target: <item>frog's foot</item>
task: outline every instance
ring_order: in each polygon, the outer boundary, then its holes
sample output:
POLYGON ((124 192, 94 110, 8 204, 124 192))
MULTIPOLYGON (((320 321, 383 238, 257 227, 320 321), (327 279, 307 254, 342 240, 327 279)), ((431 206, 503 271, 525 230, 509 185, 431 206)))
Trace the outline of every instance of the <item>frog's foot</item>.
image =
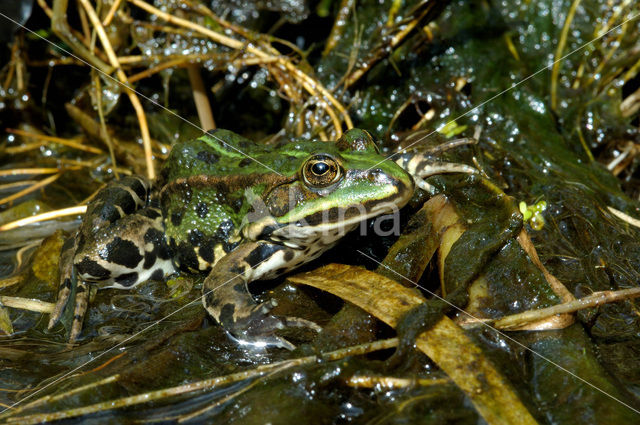
POLYGON ((230 304, 219 304, 222 308, 218 309, 204 302, 207 309, 230 334, 241 343, 258 347, 274 346, 291 350, 295 349, 295 345, 284 338, 276 335, 276 331, 291 327, 303 327, 319 332, 322 328, 314 322, 302 318, 285 316, 278 316, 270 314, 273 308, 277 306, 277 302, 273 299, 257 305, 250 305, 244 304, 245 308, 230 304))

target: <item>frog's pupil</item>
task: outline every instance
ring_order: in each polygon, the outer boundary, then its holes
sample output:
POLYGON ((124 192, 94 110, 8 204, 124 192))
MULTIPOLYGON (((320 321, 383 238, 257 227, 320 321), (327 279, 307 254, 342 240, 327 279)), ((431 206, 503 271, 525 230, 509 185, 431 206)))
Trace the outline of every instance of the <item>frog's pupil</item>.
POLYGON ((314 174, 320 176, 324 174, 329 170, 329 166, 326 163, 322 162, 318 162, 314 164, 313 164, 311 169, 314 174))

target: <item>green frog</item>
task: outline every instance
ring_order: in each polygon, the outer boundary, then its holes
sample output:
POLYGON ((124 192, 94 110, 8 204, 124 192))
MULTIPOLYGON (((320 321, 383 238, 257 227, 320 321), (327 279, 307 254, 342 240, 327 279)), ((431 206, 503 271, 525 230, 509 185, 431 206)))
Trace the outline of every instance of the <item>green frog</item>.
POLYGON ((88 305, 88 285, 126 289, 150 279, 160 280, 179 271, 207 274, 202 290, 202 301, 209 314, 232 336, 242 342, 292 349, 294 345, 274 332, 287 326, 304 326, 319 330, 315 323, 298 318, 274 316, 270 313, 277 303, 273 300, 257 304, 248 291, 247 284, 257 280, 274 278, 318 257, 364 220, 391 212, 405 205, 413 194, 417 182, 420 187, 428 186, 423 180, 426 176, 447 172, 470 172, 467 166, 435 162, 429 158, 399 155, 396 162, 384 159, 368 132, 352 128, 335 142, 312 140, 294 140, 276 147, 258 144, 228 130, 214 130, 197 139, 175 145, 154 184, 142 177, 130 176, 113 182, 99 192, 89 205, 79 230, 64 244, 61 255, 58 300, 50 318, 49 329, 57 323, 75 286, 75 304, 70 340, 77 340, 88 305))

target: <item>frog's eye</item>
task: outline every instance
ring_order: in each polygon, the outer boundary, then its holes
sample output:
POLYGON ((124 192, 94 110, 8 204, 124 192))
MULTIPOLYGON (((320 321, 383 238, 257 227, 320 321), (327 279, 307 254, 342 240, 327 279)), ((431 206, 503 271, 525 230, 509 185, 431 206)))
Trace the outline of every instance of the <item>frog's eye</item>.
POLYGON ((325 154, 318 154, 307 160, 303 167, 302 172, 303 177, 306 184, 313 187, 322 188, 329 186, 337 182, 342 177, 342 170, 338 162, 330 156, 325 154))

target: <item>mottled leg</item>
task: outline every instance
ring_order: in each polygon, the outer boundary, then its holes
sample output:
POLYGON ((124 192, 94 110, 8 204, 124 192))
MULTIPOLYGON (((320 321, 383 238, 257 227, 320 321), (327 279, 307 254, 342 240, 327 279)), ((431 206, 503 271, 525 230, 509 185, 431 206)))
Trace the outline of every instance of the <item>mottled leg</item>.
POLYGON ((302 256, 302 252, 280 245, 263 242, 255 242, 243 244, 217 262, 203 284, 203 303, 209 313, 232 335, 241 341, 259 345, 269 345, 291 349, 295 348, 290 342, 274 334, 276 330, 291 326, 308 327, 318 331, 320 327, 311 321, 298 318, 278 317, 268 314, 277 304, 275 300, 270 300, 258 305, 254 300, 246 287, 249 282, 265 277, 274 277, 298 266, 302 256))
POLYGON ((57 324, 68 302, 72 290, 72 286, 75 276, 73 276, 74 271, 73 266, 73 258, 76 248, 76 237, 71 237, 65 241, 62 248, 59 265, 59 272, 60 278, 56 303, 53 310, 50 315, 50 319, 48 324, 48 328, 51 329, 57 324))
POLYGON ((69 338, 69 342, 75 342, 81 332, 85 315, 88 308, 89 298, 90 293, 89 288, 85 282, 78 280, 76 288, 76 292, 73 319, 69 338))
POLYGON ((407 152, 395 158, 395 162, 407 171, 414 179, 417 186, 429 193, 434 193, 435 191, 431 185, 424 180, 429 177, 436 175, 453 173, 474 174, 480 172, 473 167, 463 164, 444 162, 432 159, 430 155, 411 152, 407 152))

